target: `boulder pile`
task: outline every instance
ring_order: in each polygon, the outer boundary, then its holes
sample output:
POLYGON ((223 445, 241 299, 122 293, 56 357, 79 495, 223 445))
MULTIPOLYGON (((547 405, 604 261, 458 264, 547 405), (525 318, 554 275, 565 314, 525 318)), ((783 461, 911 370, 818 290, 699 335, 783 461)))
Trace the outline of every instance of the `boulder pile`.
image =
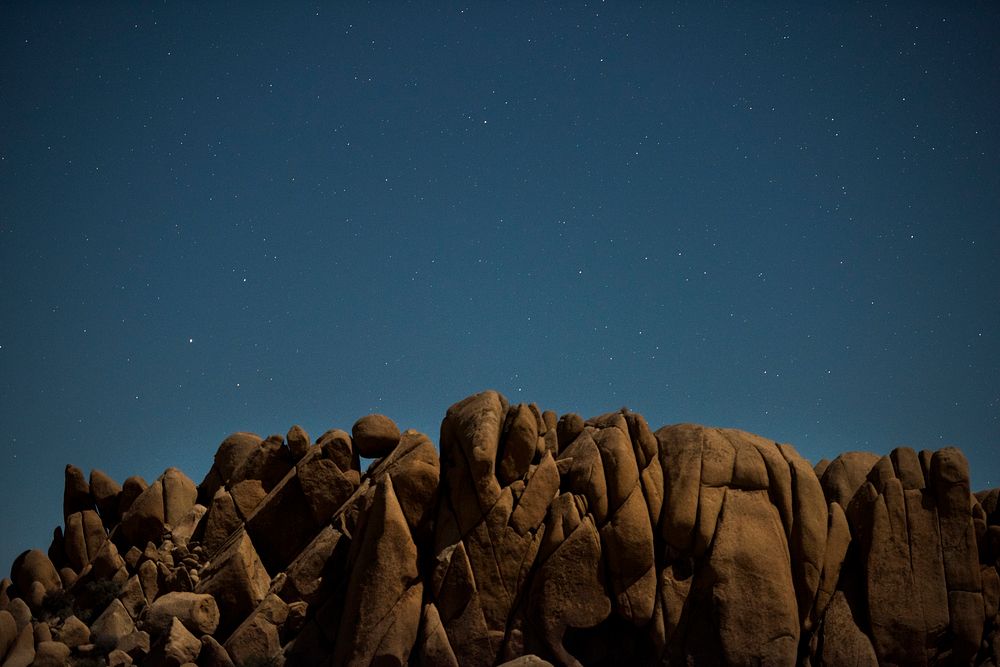
POLYGON ((119 484, 102 472, 65 468, 64 519, 47 551, 25 550, 0 585, 0 667, 126 665, 186 667, 384 665, 997 665, 1000 660, 1000 488, 972 494, 967 461, 957 448, 917 452, 903 446, 884 456, 852 451, 812 466, 791 447, 742 431, 678 423, 653 432, 641 416, 626 409, 588 419, 510 402, 489 390, 449 407, 441 426, 439 448, 418 431, 402 431, 385 415, 368 415, 346 431, 330 429, 315 442, 297 425, 280 437, 235 433, 221 442, 207 477, 199 485, 173 467, 151 483, 135 476, 119 484), (360 457, 376 459, 362 473, 360 457))

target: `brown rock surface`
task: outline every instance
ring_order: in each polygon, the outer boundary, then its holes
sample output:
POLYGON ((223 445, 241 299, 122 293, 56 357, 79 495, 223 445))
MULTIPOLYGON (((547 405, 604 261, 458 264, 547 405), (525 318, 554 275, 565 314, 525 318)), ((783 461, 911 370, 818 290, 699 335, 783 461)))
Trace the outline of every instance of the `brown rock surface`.
POLYGON ((120 519, 120 498, 122 491, 122 487, 110 477, 102 471, 93 468, 90 474, 89 488, 104 525, 109 528, 117 524, 120 519))
POLYGON ((337 636, 334 663, 348 665, 380 664, 383 660, 405 665, 416 639, 421 610, 423 587, 418 568, 416 546, 394 490, 391 476, 384 476, 375 489, 374 502, 354 542, 351 560, 356 564, 346 592, 342 623, 337 636))
POLYGON ((74 614, 64 621, 57 638, 72 649, 74 649, 79 646, 90 642, 90 628, 78 618, 74 614))
POLYGON ((293 460, 297 462, 307 453, 311 443, 308 433, 302 427, 297 425, 293 425, 286 435, 286 441, 293 460))
POLYGON ((35 657, 35 647, 33 630, 30 624, 26 624, 19 632, 14 640, 9 647, 5 655, 2 667, 29 667, 32 663, 35 657))
POLYGON ((359 419, 352 427, 352 437, 353 445, 360 456, 367 458, 379 458, 385 456, 395 448, 400 438, 400 432, 395 422, 383 415, 377 414, 372 414, 359 419))
POLYGON ((727 664, 795 665, 800 629, 789 552, 780 517, 764 491, 750 491, 727 489, 708 565, 715 582, 713 589, 715 598, 720 641, 727 664), (752 617, 756 619, 752 632, 747 631, 746 619, 752 617))
POLYGON ((58 573, 48 556, 40 550, 34 549, 24 552, 16 558, 11 567, 11 580, 18 590, 28 592, 33 582, 41 582, 46 592, 62 588, 62 583, 58 573))
POLYGON ((229 637, 224 646, 226 652, 236 665, 247 665, 259 662, 275 661, 280 657, 282 650, 279 632, 287 617, 288 607, 281 599, 272 594, 265 599, 229 637))
POLYGON ((0 609, 0 663, 8 651, 17 639, 19 633, 15 619, 6 609, 0 609))
POLYGON ((159 597, 150 605, 144 619, 145 623, 144 628, 153 635, 157 635, 167 630, 174 619, 179 620, 188 630, 197 635, 213 634, 219 624, 219 608, 213 597, 205 593, 171 592, 159 597))
POLYGON ((108 650, 118 647, 120 640, 136 630, 133 620, 121 602, 114 599, 91 626, 91 641, 99 646, 105 646, 108 650))
POLYGON ((246 531, 239 530, 222 548, 203 571, 195 592, 211 595, 219 607, 220 619, 216 636, 225 639, 266 596, 270 583, 270 577, 260 560, 246 531))
POLYGON ((874 650, 868 637, 858 627, 842 591, 837 591, 833 596, 820 630, 820 639, 819 656, 815 663, 820 667, 839 667, 849 665, 855 667, 875 667, 879 664, 874 650))
POLYGON ((192 667, 234 667, 238 665, 608 665, 612 664, 767 665, 1000 665, 1000 490, 970 491, 968 463, 956 448, 919 452, 903 446, 883 456, 852 451, 812 466, 789 445, 737 430, 678 423, 652 432, 642 417, 626 408, 587 419, 543 410, 533 403, 515 404, 489 390, 452 404, 441 423, 440 454, 431 439, 377 414, 358 419, 351 435, 334 427, 312 442, 301 426, 267 438, 237 432, 223 441, 201 486, 171 467, 151 485, 131 476, 120 486, 103 472, 66 467, 63 525, 56 528, 48 551, 24 551, 0 585, 0 667, 94 662, 192 667), (359 456, 377 459, 362 474, 359 456))
POLYGON ((68 662, 71 653, 70 648, 61 642, 48 640, 40 642, 36 646, 34 659, 32 663, 32 667, 64 667, 68 662))
POLYGON ((161 641, 152 649, 149 662, 158 667, 181 667, 195 661, 201 650, 201 641, 196 637, 177 619, 174 619, 161 641))
POLYGON ((94 508, 94 502, 90 492, 90 487, 82 471, 74 465, 66 465, 65 474, 63 504, 63 514, 64 518, 74 513, 94 508))

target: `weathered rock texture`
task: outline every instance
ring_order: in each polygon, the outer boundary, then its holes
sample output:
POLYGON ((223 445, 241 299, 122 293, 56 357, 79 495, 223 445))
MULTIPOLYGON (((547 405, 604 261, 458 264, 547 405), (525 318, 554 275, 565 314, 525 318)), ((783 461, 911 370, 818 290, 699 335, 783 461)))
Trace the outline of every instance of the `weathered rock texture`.
POLYGON ((30 549, 17 558, 0 586, 0 667, 23 665, 392 665, 997 665, 1000 648, 1000 489, 971 493, 967 460, 956 448, 919 452, 901 447, 882 457, 853 451, 813 466, 792 447, 741 431, 678 423, 653 432, 642 417, 626 409, 592 418, 556 414, 485 391, 451 406, 442 422, 439 449, 423 434, 400 430, 385 415, 362 416, 350 431, 328 430, 315 442, 297 425, 283 437, 234 433, 219 446, 212 467, 200 486, 173 467, 151 483, 134 476, 119 484, 101 472, 66 468, 63 520, 47 552, 30 549), (359 457, 379 457, 362 474, 359 457))

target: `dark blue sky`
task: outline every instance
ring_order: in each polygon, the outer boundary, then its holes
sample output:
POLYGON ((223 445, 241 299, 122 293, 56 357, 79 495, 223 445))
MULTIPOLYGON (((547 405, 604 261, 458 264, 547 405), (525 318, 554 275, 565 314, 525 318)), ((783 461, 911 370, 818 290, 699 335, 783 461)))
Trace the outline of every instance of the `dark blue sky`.
POLYGON ((376 410, 433 436, 449 404, 487 387, 546 408, 590 415, 628 405, 657 426, 684 420, 738 427, 793 444, 812 461, 851 449, 963 447, 978 488, 1000 484, 1000 57, 1000 11, 994 2, 944 3, 688 6, 659 4, 370 4, 248 8, 247 4, 0 4, 0 499, 0 570, 22 549, 46 546, 60 515, 64 463, 151 479, 173 464, 200 482, 218 443, 230 431, 280 432, 299 422, 314 436, 376 410))

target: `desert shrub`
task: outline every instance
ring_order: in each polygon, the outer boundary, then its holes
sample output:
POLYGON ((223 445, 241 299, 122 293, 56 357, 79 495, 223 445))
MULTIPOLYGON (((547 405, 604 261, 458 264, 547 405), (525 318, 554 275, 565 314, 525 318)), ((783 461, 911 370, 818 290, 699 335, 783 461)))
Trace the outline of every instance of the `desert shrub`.
POLYGON ((245 667, 276 667, 280 664, 278 658, 271 656, 253 656, 243 663, 245 667))
POLYGON ((46 592, 41 605, 41 619, 64 619, 74 614, 74 597, 67 590, 61 589, 46 592))
POLYGON ((95 656, 88 656, 84 657, 77 657, 71 660, 72 667, 106 667, 107 663, 103 658, 95 656))
POLYGON ((121 592, 122 586, 110 580, 95 580, 86 583, 76 601, 76 615, 83 621, 88 624, 97 618, 121 592))

